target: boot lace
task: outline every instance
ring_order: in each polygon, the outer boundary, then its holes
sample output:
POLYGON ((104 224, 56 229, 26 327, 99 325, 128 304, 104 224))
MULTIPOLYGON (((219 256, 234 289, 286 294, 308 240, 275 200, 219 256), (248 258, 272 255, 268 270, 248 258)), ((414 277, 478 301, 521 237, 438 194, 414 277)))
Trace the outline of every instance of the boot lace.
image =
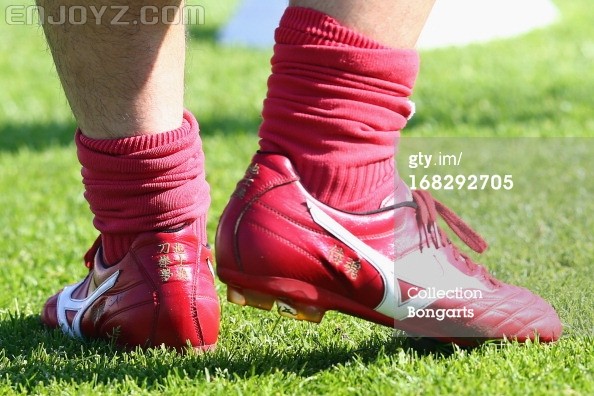
POLYGON ((463 261, 468 268, 474 273, 478 272, 487 279, 496 284, 495 279, 491 277, 484 267, 472 261, 470 257, 459 250, 449 239, 444 231, 437 226, 438 217, 441 217, 453 232, 469 247, 477 253, 482 253, 487 249, 488 245, 483 238, 468 225, 450 209, 445 206, 444 204, 432 197, 428 191, 418 190, 412 190, 413 200, 417 206, 417 220, 421 241, 421 249, 425 246, 429 248, 432 244, 437 248, 444 247, 451 245, 453 249, 455 259, 463 261))
POLYGON ((90 270, 92 270, 94 266, 95 258, 96 255, 98 251, 101 247, 102 241, 101 235, 99 235, 94 242, 90 249, 85 254, 83 260, 84 258, 85 266, 90 270))

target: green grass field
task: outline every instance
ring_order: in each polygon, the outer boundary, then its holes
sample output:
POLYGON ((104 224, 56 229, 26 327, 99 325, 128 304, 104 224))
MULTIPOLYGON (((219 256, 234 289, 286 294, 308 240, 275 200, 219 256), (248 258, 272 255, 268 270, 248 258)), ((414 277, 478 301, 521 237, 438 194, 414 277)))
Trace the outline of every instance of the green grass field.
MULTIPOLYGON (((241 308, 224 302, 221 340, 215 353, 182 356, 164 349, 124 352, 101 342, 80 343, 41 326, 38 315, 46 298, 65 285, 78 281, 86 272, 80 258, 96 237, 80 179, 80 170, 72 140, 74 123, 62 93, 40 27, 7 25, 4 12, 10 1, 0 0, 0 289, 0 394, 26 393, 56 395, 107 394, 261 394, 504 395, 594 395, 594 219, 594 178, 594 10, 588 0, 557 1, 563 18, 553 26, 517 38, 480 45, 422 52, 422 69, 414 95, 418 113, 405 132, 398 164, 403 175, 423 175, 423 171, 408 169, 408 155, 415 153, 465 153, 461 166, 430 169, 432 173, 464 173, 513 174, 515 185, 512 191, 440 191, 435 194, 455 210, 492 244, 482 259, 498 278, 532 288, 554 304, 565 326, 565 336, 555 344, 489 344, 473 350, 422 350, 393 335, 393 331, 336 313, 328 313, 320 326, 279 318, 275 313, 241 308)), ((213 237, 218 217, 256 148, 260 109, 269 70, 270 52, 218 47, 213 40, 217 29, 231 13, 236 2, 194 1, 205 6, 206 25, 192 27, 188 46, 187 105, 199 118, 207 159, 207 172, 212 191, 209 231, 213 237)), ((224 285, 218 284, 219 295, 224 298, 224 285)))

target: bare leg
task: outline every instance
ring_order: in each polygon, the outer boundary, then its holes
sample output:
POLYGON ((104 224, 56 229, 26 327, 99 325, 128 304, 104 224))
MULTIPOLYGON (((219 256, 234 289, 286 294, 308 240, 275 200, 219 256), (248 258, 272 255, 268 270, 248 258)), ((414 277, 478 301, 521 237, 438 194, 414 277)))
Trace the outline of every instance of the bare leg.
POLYGON ((289 5, 314 9, 332 16, 345 25, 368 37, 393 48, 410 48, 414 47, 434 4, 435 0, 423 0, 419 1, 405 0, 388 1, 382 0, 371 0, 367 1, 355 0, 291 0, 289 5))
POLYGON ((50 327, 59 327, 68 334, 93 338, 111 338, 117 328, 117 343, 129 346, 157 346, 162 344, 181 349, 189 344, 198 349, 209 349, 217 342, 219 323, 219 305, 209 265, 211 258, 206 242, 206 215, 210 201, 204 170, 204 157, 195 117, 183 109, 183 89, 185 42, 185 32, 183 23, 170 23, 180 17, 182 0, 156 0, 148 4, 141 0, 123 0, 117 4, 88 0, 38 0, 46 16, 55 15, 53 21, 61 19, 60 14, 73 15, 72 9, 86 9, 86 17, 99 16, 82 24, 51 24, 48 18, 44 28, 65 93, 80 128, 75 137, 85 188, 85 196, 94 215, 94 224, 102 236, 85 256, 87 266, 92 270, 79 286, 62 291, 48 299, 42 313, 42 321, 50 327), (90 296, 87 306, 80 306, 80 320, 74 320, 66 311, 78 310, 79 302, 90 296), (163 9, 172 13, 163 19, 163 9))
MULTIPOLYGON (((141 7, 148 4, 143 0, 134 0, 112 3, 66 0, 61 1, 39 0, 38 5, 43 8, 46 18, 53 14, 58 21, 61 12, 68 16, 68 6, 86 7, 88 22, 80 25, 44 23, 44 30, 67 98, 80 128, 87 137, 102 139, 156 133, 175 129, 181 125, 183 110, 183 90, 185 43, 184 24, 164 24, 162 20, 155 24, 140 24, 141 7), (122 18, 116 17, 124 7, 130 7, 122 18), (98 19, 93 15, 101 15, 98 19)), ((159 8, 159 12, 150 10, 144 12, 147 20, 161 14, 161 8, 167 6, 181 6, 182 0, 156 0, 153 4, 159 8)))

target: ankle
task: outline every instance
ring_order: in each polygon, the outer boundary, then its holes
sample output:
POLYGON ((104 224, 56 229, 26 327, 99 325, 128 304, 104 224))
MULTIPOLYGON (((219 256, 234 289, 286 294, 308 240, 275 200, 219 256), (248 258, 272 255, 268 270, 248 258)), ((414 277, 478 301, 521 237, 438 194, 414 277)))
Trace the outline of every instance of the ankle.
POLYGON ((264 120, 259 131, 261 151, 281 153, 290 159, 309 192, 320 201, 342 210, 366 211, 376 209, 395 187, 396 180, 394 158, 399 137, 413 111, 413 106, 409 100, 418 70, 419 62, 417 51, 386 48, 349 29, 330 17, 312 10, 288 8, 277 32, 269 88, 262 115, 264 120))

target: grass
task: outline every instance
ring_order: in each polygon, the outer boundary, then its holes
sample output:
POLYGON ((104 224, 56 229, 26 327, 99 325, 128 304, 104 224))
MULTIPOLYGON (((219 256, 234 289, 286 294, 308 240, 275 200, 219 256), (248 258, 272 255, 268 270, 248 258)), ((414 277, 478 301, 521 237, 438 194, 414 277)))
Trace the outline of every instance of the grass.
MULTIPOLYGON (((88 394, 449 394, 586 395, 594 393, 594 303, 591 264, 594 257, 592 183, 594 138, 594 74, 590 71, 594 60, 594 11, 587 0, 558 2, 563 16, 558 24, 514 39, 473 46, 423 52, 423 68, 414 94, 418 112, 406 131, 399 157, 402 175, 424 173, 407 167, 408 156, 414 153, 465 153, 460 167, 430 168, 426 173, 511 173, 516 184, 512 191, 440 191, 437 195, 478 229, 492 245, 484 260, 497 277, 532 288, 554 303, 565 325, 566 336, 556 344, 488 344, 474 350, 426 351, 392 335, 391 330, 331 312, 319 326, 276 318, 273 314, 224 304, 220 347, 212 354, 185 357, 165 350, 122 352, 107 344, 95 342, 83 344, 40 326, 38 313, 46 297, 65 285, 77 281, 86 272, 79 259, 96 235, 83 194, 72 138, 74 125, 38 26, 9 26, 0 21, 0 267, 0 394, 24 393, 73 395, 88 394)), ((219 47, 214 43, 215 30, 227 18, 236 2, 218 2, 204 1, 207 25, 192 28, 188 50, 187 105, 200 119, 213 198, 208 232, 213 235, 218 217, 257 145, 256 134, 271 52, 219 47)), ((223 285, 217 284, 221 296, 225 295, 223 285)), ((2 11, 10 3, 0 0, 2 11)))

